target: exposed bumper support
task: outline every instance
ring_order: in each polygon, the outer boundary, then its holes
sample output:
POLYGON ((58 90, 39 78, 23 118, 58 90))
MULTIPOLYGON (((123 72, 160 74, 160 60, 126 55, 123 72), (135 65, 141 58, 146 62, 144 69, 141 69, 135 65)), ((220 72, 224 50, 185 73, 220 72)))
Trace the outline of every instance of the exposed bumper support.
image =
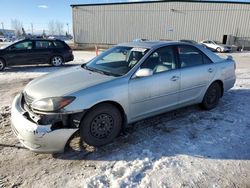
POLYGON ((39 125, 27 119, 24 115, 25 111, 21 106, 21 98, 19 94, 18 96, 16 96, 12 104, 11 114, 12 128, 13 131, 23 145, 27 148, 35 152, 41 152, 50 153, 63 152, 66 144, 68 140, 78 129, 76 128, 67 128, 69 129, 64 128, 53 130, 51 130, 51 124, 47 125, 39 125))

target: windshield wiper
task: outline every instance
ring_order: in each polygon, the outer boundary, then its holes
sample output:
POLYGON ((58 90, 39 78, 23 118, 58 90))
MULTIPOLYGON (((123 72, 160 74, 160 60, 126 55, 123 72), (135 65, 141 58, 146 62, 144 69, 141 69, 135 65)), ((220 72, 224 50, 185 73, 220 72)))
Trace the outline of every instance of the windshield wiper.
POLYGON ((103 74, 111 76, 121 76, 121 75, 109 72, 105 71, 101 71, 102 73, 103 74))
POLYGON ((91 67, 90 67, 86 65, 82 66, 84 68, 87 70, 93 71, 94 72, 98 72, 98 73, 110 76, 120 76, 122 75, 115 74, 110 72, 104 71, 91 67))

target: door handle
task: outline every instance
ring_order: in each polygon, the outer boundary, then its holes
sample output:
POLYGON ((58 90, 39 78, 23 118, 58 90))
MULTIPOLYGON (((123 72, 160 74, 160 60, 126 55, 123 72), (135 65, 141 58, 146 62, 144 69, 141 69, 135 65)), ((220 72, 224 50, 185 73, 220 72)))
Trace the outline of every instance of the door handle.
POLYGON ((212 73, 213 71, 212 67, 211 69, 210 67, 208 70, 209 73, 212 73))
POLYGON ((171 79, 171 81, 176 81, 180 78, 177 76, 173 76, 171 79))

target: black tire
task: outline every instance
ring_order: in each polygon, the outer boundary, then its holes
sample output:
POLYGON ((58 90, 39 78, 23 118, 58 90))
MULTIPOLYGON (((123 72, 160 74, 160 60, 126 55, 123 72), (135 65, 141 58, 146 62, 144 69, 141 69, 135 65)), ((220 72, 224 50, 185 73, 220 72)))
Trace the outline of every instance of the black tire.
POLYGON ((5 69, 6 65, 5 61, 4 60, 0 58, 0 71, 3 71, 5 69))
POLYGON ((114 105, 110 104, 106 103, 108 104, 101 104, 94 107, 88 112, 81 122, 80 127, 80 135, 82 140, 88 144, 94 146, 101 146, 109 143, 115 139, 119 134, 121 130, 122 126, 122 117, 120 112, 114 105))
POLYGON ((62 57, 58 55, 54 56, 53 56, 50 61, 51 65, 57 67, 63 65, 64 61, 62 57))
POLYGON ((221 48, 219 47, 215 49, 217 50, 216 51, 220 53, 222 52, 221 48))
POLYGON ((218 105, 220 97, 221 97, 222 93, 221 94, 222 90, 222 89, 219 83, 215 82, 216 83, 211 84, 207 90, 204 96, 203 100, 201 104, 201 107, 206 110, 210 110, 214 108, 218 105))

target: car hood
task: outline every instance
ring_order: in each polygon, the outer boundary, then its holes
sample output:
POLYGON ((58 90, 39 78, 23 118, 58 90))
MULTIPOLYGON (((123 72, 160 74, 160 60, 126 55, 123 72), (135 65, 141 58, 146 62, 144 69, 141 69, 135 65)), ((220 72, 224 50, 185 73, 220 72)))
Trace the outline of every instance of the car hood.
POLYGON ((116 77, 104 75, 96 72, 92 72, 85 69, 79 66, 76 67, 70 68, 69 68, 62 70, 57 71, 38 78, 33 80, 25 87, 24 91, 26 94, 34 99, 38 99, 50 97, 63 96, 69 95, 77 91, 108 81, 116 78, 116 77))

